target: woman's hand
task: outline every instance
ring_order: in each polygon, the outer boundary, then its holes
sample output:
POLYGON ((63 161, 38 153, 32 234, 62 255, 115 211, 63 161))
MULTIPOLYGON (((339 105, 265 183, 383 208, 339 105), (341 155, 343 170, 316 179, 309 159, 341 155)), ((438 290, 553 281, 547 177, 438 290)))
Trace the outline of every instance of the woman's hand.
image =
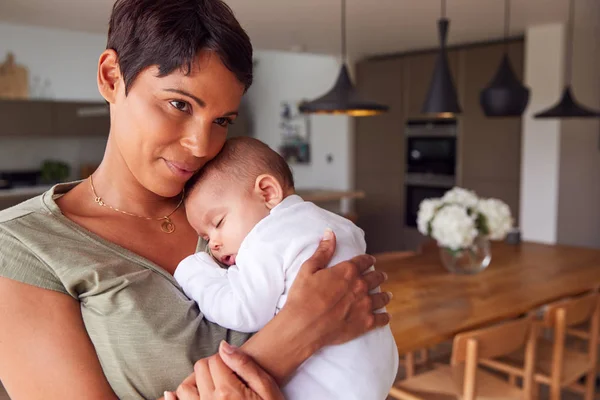
POLYGON ((209 400, 226 399, 277 400, 283 400, 284 398, 275 381, 247 355, 240 350, 222 341, 217 355, 197 361, 193 372, 179 387, 176 392, 165 392, 164 400, 209 400))
POLYGON ((373 257, 366 255, 359 256, 326 269, 334 253, 336 241, 333 232, 328 231, 313 256, 303 264, 292 286, 285 307, 294 308, 293 314, 300 318, 304 318, 311 331, 317 336, 318 346, 322 346, 343 343, 362 335, 372 329, 389 324, 389 313, 374 313, 374 311, 383 307, 391 300, 391 294, 387 293, 368 294, 387 279, 386 274, 376 271, 366 271, 376 262, 373 257))
POLYGON ((391 295, 387 293, 368 294, 386 280, 384 273, 373 271, 367 271, 374 263, 374 257, 363 255, 327 268, 335 252, 336 241, 333 232, 329 231, 325 235, 317 250, 302 266, 290 289, 286 303, 280 311, 268 324, 245 343, 242 349, 282 386, 303 362, 323 347, 329 345, 343 343, 358 337, 372 329, 389 324, 389 314, 373 312, 383 307, 390 301, 391 295))

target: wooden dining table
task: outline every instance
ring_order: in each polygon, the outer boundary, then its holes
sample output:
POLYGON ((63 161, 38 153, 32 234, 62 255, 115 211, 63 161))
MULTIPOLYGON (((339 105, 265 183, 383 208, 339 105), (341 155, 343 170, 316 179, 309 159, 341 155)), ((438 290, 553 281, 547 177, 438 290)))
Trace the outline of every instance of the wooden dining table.
POLYGON ((492 261, 487 269, 475 275, 459 275, 448 272, 441 263, 438 251, 431 248, 423 253, 405 258, 383 258, 377 260, 376 269, 387 272, 389 280, 381 287, 394 295, 387 309, 392 318, 390 325, 400 354, 435 345, 451 338, 458 333, 488 325, 525 314, 545 304, 567 297, 583 293, 600 287, 600 250, 554 245, 523 243, 516 245, 495 242, 492 246, 492 261))

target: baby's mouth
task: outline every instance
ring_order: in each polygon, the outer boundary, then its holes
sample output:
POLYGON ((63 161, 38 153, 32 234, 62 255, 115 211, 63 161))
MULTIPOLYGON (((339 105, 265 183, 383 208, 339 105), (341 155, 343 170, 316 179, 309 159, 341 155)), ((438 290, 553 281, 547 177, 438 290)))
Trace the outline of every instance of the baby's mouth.
POLYGON ((236 257, 236 255, 227 255, 221 257, 221 263, 226 264, 224 265, 230 266, 235 265, 236 257))

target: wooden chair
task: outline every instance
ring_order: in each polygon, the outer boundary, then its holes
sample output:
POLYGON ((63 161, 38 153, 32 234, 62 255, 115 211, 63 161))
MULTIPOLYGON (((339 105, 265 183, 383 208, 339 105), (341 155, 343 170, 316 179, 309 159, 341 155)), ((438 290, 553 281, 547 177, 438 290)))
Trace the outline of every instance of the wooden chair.
POLYGON ((451 365, 447 366, 436 366, 433 370, 402 381, 392 388, 389 393, 392 398, 404 400, 435 399, 452 399, 459 398, 463 400, 486 399, 513 399, 528 400, 532 399, 534 386, 533 375, 537 333, 532 317, 526 317, 498 325, 457 335, 454 340, 452 352, 451 365), (526 370, 523 390, 496 376, 477 367, 481 360, 509 354, 526 345, 526 370))
MULTIPOLYGON (((589 340, 587 352, 582 351, 566 344, 569 328, 589 321, 587 337, 598 337, 600 319, 598 294, 593 293, 583 296, 558 302, 547 306, 542 321, 535 322, 541 327, 553 329, 553 340, 540 338, 537 343, 537 357, 534 378, 537 383, 545 384, 550 387, 550 400, 560 400, 562 389, 568 389, 584 394, 585 400, 590 400, 594 398, 597 362, 597 342, 589 340), (576 382, 585 375, 586 379, 585 387, 576 382)), ((482 363, 487 366, 514 376, 523 376, 523 352, 518 352, 500 360, 489 360, 482 363)))

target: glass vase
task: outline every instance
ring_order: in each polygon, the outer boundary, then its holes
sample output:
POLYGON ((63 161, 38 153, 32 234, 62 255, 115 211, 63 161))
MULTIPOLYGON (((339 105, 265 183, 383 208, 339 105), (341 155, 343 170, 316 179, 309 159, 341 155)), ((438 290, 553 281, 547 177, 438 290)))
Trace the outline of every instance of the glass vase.
POLYGON ((487 237, 480 236, 475 239, 473 244, 468 248, 456 250, 440 247, 440 255, 442 262, 446 269, 453 273, 460 274, 475 274, 483 270, 489 266, 491 259, 490 241, 487 237))

